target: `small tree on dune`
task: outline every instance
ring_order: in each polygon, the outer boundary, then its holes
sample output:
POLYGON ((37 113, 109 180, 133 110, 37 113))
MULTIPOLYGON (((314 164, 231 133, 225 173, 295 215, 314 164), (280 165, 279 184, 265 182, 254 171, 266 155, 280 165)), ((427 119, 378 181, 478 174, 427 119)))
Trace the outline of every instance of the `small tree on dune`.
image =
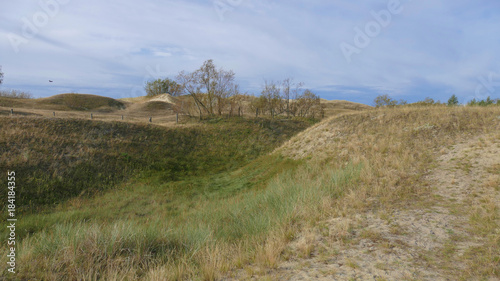
POLYGON ((395 106, 399 103, 388 95, 386 94, 384 95, 380 95, 375 98, 374 103, 376 107, 385 107, 383 106, 391 107, 395 106))
POLYGON ((449 107, 450 106, 455 106, 459 104, 459 102, 457 97, 454 93, 449 99, 447 103, 449 107))
POLYGON ((191 73, 183 71, 177 76, 177 81, 181 86, 184 93, 191 96, 198 111, 201 120, 203 113, 209 116, 222 115, 224 111, 230 111, 229 101, 234 95, 238 95, 239 93, 238 87, 234 80, 235 78, 235 73, 231 70, 227 71, 221 68, 217 69, 213 61, 211 59, 204 62, 202 66, 197 70, 191 73))
POLYGON ((173 96, 177 96, 181 94, 182 88, 177 82, 167 78, 163 79, 159 79, 151 81, 146 82, 145 87, 144 87, 148 97, 151 97, 167 93, 169 93, 173 96))
POLYGON ((4 74, 1 70, 2 70, 2 66, 0 66, 0 85, 4 82, 3 81, 4 74))

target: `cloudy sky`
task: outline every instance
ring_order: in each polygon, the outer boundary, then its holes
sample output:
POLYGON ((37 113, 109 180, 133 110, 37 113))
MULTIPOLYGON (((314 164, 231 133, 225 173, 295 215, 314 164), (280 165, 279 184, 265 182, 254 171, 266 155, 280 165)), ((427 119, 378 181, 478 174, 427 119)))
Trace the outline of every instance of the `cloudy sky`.
POLYGON ((143 88, 145 81, 165 77, 175 77, 181 70, 194 71, 207 59, 213 59, 217 66, 235 71, 237 81, 245 92, 259 94, 264 80, 281 80, 290 76, 326 99, 343 99, 370 104, 377 95, 388 94, 397 99, 416 101, 429 97, 443 101, 456 94, 461 102, 474 98, 500 97, 500 0, 366 0, 362 1, 342 0, 312 0, 306 1, 286 0, 217 0, 211 1, 161 0, 86 0, 18 0, 2 2, 0 13, 0 64, 5 75, 2 89, 17 89, 31 92, 37 98, 68 92, 87 93, 119 98, 144 95, 143 88))

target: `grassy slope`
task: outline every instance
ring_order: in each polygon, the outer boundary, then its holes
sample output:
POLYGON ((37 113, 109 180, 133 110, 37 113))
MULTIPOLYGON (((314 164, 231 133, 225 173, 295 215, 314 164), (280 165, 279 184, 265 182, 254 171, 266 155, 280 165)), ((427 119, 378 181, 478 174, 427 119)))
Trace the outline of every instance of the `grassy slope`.
POLYGON ((296 159, 306 158, 322 163, 330 163, 340 167, 347 162, 365 163, 366 168, 370 167, 365 176, 366 182, 363 186, 364 197, 373 195, 383 202, 396 201, 403 197, 412 196, 414 191, 418 192, 419 187, 411 184, 416 180, 427 170, 434 157, 435 149, 452 144, 458 139, 497 128, 499 124, 498 116, 500 112, 498 108, 450 108, 442 106, 438 107, 382 109, 370 111, 357 114, 329 118, 299 134, 286 143, 277 151, 284 155, 296 159))
POLYGON ((335 116, 339 114, 350 113, 354 113, 367 110, 373 109, 373 107, 366 105, 358 103, 348 101, 340 100, 330 100, 332 101, 322 99, 321 102, 324 108, 325 116, 329 117, 331 116, 335 116))
POLYGON ((0 106, 7 107, 23 108, 34 109, 32 108, 64 111, 70 111, 74 110, 79 111, 87 111, 91 110, 107 112, 125 108, 125 104, 121 101, 106 97, 96 95, 82 94, 60 94, 46 98, 34 99, 18 99, 14 98, 0 97, 0 106))
MULTIPOLYGON (((373 109, 373 107, 366 105, 358 103, 348 101, 340 100, 327 100, 321 99, 321 103, 324 108, 326 117, 332 116, 345 113, 352 113, 367 110, 373 109)), ((154 101, 166 101, 160 97, 136 97, 134 98, 124 98, 119 100, 122 101, 141 106, 133 106, 129 109, 136 112, 147 111, 151 108, 154 113, 155 108, 164 108, 168 106, 158 103, 155 105, 148 105, 149 102, 154 101)), ((257 98, 254 96, 244 96, 242 104, 242 112, 247 116, 255 116, 255 111, 250 108, 251 101, 257 98)), ((174 98, 179 101, 189 102, 192 99, 188 96, 183 96, 174 98)))
MULTIPOLYGON (((394 210, 415 208, 425 211, 434 207, 434 195, 426 177, 435 167, 437 158, 445 149, 464 140, 500 131, 500 109, 495 107, 484 108, 476 107, 461 107, 451 108, 440 106, 436 107, 381 109, 354 115, 331 118, 320 123, 299 134, 277 151, 296 159, 308 159, 313 163, 327 163, 335 167, 341 167, 349 162, 362 163, 363 167, 358 185, 342 200, 330 205, 324 209, 327 218, 337 218, 341 227, 332 228, 326 239, 330 244, 340 240, 353 249, 363 239, 369 238, 375 240, 364 227, 370 224, 356 219, 369 214, 381 214, 391 220, 391 214, 394 210)), ((446 249, 437 249, 414 258, 417 265, 430 268, 448 277, 459 276, 465 280, 499 278, 498 256, 491 255, 492 251, 499 251, 500 234, 491 232, 480 239, 496 242, 490 243, 478 244, 478 252, 491 253, 474 257, 468 262, 459 266, 454 259, 443 260, 440 254, 446 252, 446 249), (427 257, 437 258, 437 262, 424 259, 427 257)), ((498 227, 500 221, 490 218, 498 218, 498 208, 482 221, 490 229, 498 227)), ((317 245, 312 242, 306 242, 302 249, 314 249, 317 245)), ((456 255, 456 259, 462 262, 468 257, 456 255)), ((471 206, 461 206, 461 210, 468 210, 471 206)), ((465 214, 472 222, 476 217, 465 214)), ((483 203, 478 209, 490 207, 483 203)), ((328 223, 323 223, 322 227, 329 229, 328 223)), ((384 248, 384 240, 380 239, 380 246, 384 248)), ((357 261, 351 261, 355 266, 357 261)))
MULTIPOLYGON (((275 154, 261 158, 238 170, 213 176, 194 176, 175 182, 164 182, 155 177, 144 178, 95 199, 73 199, 53 213, 25 218, 26 224, 39 225, 42 230, 24 241, 18 256, 24 276, 51 279, 108 279, 119 278, 155 280, 197 279, 215 280, 232 268, 242 267, 249 263, 258 265, 265 272, 277 266, 288 242, 294 239, 300 230, 325 218, 351 216, 369 209, 390 210, 396 206, 407 204, 419 196, 425 196, 430 190, 419 181, 433 163, 436 149, 455 143, 456 139, 499 128, 500 111, 494 108, 448 108, 447 107, 380 110, 331 118, 296 136, 275 154), (306 160, 288 160, 279 156, 280 153, 295 158, 305 158, 306 160)), ((350 227, 329 235, 348 241, 351 233, 350 227)), ((306 244, 303 250, 305 256, 312 251, 306 244)))
MULTIPOLYGON (((297 131, 304 129, 308 125, 301 121, 292 121, 288 122, 259 120, 238 120, 224 121, 192 127, 165 128, 121 123, 95 122, 84 120, 27 118, 0 118, 0 168, 14 170, 19 176, 18 188, 19 212, 36 211, 41 206, 52 205, 83 193, 91 194, 125 181, 140 173, 143 177, 154 175, 161 181, 177 180, 187 176, 204 174, 210 172, 215 173, 234 168, 271 150, 297 131)), ((4 184, 6 179, 2 178, 0 183, 4 184)), ((2 194, 2 200, 7 195, 2 194)))
MULTIPOLYGON (((210 121, 202 126, 168 129, 120 123, 93 122, 80 120, 57 120, 18 118, 1 118, 3 147, 9 147, 8 151, 2 152, 2 169, 16 170, 18 190, 18 207, 27 206, 30 199, 33 207, 67 198, 74 198, 43 214, 22 215, 23 219, 18 222, 17 237, 25 240, 20 248, 20 260, 27 262, 19 270, 21 276, 44 279, 85 278, 80 274, 69 271, 84 269, 100 276, 123 254, 110 253, 107 248, 102 248, 100 243, 113 243, 121 253, 124 246, 102 232, 117 227, 126 227, 118 231, 132 231, 124 243, 131 249, 132 264, 128 264, 133 274, 143 274, 145 265, 154 262, 174 262, 167 254, 175 250, 177 259, 194 251, 206 233, 202 225, 217 222, 219 229, 227 229, 226 233, 218 236, 234 239, 246 234, 245 228, 239 230, 219 218, 227 216, 227 212, 220 208, 230 208, 236 211, 239 207, 231 198, 263 185, 273 176, 283 170, 290 170, 298 163, 275 157, 263 157, 233 172, 235 168, 270 151, 296 132, 304 129, 308 124, 302 121, 262 120, 247 120, 239 119, 210 121), (98 231, 105 239, 95 245, 95 250, 106 256, 110 263, 94 264, 98 252, 76 257, 58 251, 69 246, 66 242, 72 237, 85 244, 73 245, 89 251, 88 239, 92 234, 86 231, 98 231), (94 179, 102 175, 108 177, 114 175, 107 183, 112 184, 123 182, 119 188, 92 198, 77 196, 83 188, 87 190, 106 188, 101 179, 94 179), (44 241, 42 245, 29 249, 31 238, 26 238, 27 233, 37 241, 44 241), (216 215, 207 221, 206 204, 210 204, 216 215), (53 253, 64 259, 75 258, 71 261, 53 260, 47 264, 53 253), (123 181, 139 171, 142 173, 130 181, 123 181), (143 252, 155 252, 149 257, 143 257, 143 252), (229 200, 227 204, 219 205, 223 200, 229 200), (63 181, 58 185, 54 185, 54 181, 63 181), (170 228, 170 233, 162 231, 170 228), (157 222, 150 226, 149 221, 157 222), (190 227, 185 222, 191 221, 190 227)), ((261 233, 271 225, 265 219, 263 225, 255 230, 256 235, 261 233)), ((244 213, 250 219, 254 219, 252 213, 244 213)), ((252 208, 256 211, 261 207, 253 204, 252 208)))

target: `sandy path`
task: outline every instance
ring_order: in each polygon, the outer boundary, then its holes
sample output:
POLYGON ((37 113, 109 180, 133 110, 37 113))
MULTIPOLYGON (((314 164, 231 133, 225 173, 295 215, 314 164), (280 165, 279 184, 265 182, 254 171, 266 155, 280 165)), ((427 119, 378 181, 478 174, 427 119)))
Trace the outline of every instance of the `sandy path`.
MULTIPOLYGON (((442 150, 435 166, 424 180, 433 190, 432 195, 419 201, 410 209, 394 210, 390 213, 367 213, 351 218, 335 218, 322 222, 313 230, 304 233, 289 246, 283 255, 287 261, 280 264, 276 269, 265 272, 246 269, 235 274, 231 280, 459 280, 467 270, 471 259, 463 255, 473 247, 482 247, 485 242, 485 236, 475 232, 470 217, 485 212, 494 212, 492 218, 497 221, 500 207, 500 146, 500 135, 489 135, 475 138, 442 150)), ((485 280, 498 280, 493 277, 485 280)))

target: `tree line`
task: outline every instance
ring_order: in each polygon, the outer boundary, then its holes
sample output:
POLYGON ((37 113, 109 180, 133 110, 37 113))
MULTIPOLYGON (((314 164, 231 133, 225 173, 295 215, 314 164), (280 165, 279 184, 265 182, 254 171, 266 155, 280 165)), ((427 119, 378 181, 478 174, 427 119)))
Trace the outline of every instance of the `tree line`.
MULTIPOLYGON (((449 98, 447 102, 443 102, 437 101, 429 97, 425 98, 424 100, 409 104, 408 102, 402 99, 398 101, 386 94, 377 96, 374 100, 375 107, 384 107, 407 106, 438 106, 442 105, 453 106, 457 106, 461 105, 459 101, 457 96, 454 94, 449 98)), ((475 98, 464 104, 468 106, 486 106, 495 105, 500 106, 500 98, 493 99, 490 97, 486 97, 488 98, 482 100, 475 98)))
POLYGON ((266 114, 273 117, 277 116, 296 117, 310 117, 314 118, 319 117, 323 117, 324 113, 323 107, 321 106, 320 97, 308 89, 303 89, 303 83, 295 83, 292 78, 287 78, 282 81, 265 81, 261 94, 258 98, 253 100, 250 105, 250 108, 256 112, 256 116, 266 114))
MULTIPOLYGON (((16 98, 23 99, 28 99, 34 97, 29 93, 24 91, 16 90, 0 90, 0 97, 16 98)), ((2 71, 2 67, 0 64, 0 86, 3 82, 4 74, 2 71)))
POLYGON ((286 117, 310 117, 315 118, 323 116, 323 109, 321 105, 319 96, 308 89, 303 89, 303 83, 295 83, 292 78, 287 78, 282 81, 265 81, 259 97, 253 97, 247 93, 241 92, 240 87, 235 81, 235 73, 231 70, 226 70, 216 67, 213 60, 206 60, 200 68, 192 72, 182 71, 173 79, 168 78, 149 81, 145 83, 145 91, 149 97, 167 93, 173 96, 190 96, 189 100, 183 100, 180 104, 176 104, 174 110, 177 112, 200 118, 226 115, 231 116, 242 116, 244 109, 250 109, 257 116, 267 115, 273 117, 281 116, 286 117))

